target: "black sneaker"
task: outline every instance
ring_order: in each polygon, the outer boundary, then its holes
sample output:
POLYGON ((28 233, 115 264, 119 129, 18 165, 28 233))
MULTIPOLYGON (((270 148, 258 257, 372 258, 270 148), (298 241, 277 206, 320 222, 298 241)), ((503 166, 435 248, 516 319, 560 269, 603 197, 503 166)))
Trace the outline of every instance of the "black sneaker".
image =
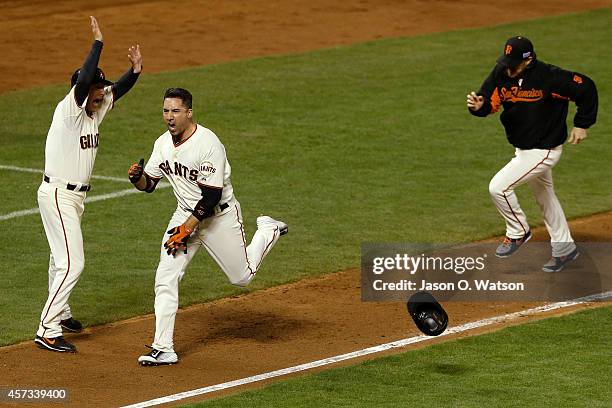
POLYGON ((37 335, 34 341, 37 346, 42 349, 59 352, 63 352, 76 353, 77 351, 75 346, 65 340, 63 336, 53 338, 49 338, 43 337, 37 335))
POLYGON ((69 319, 63 320, 60 322, 60 326, 61 326, 63 330, 74 333, 79 333, 81 332, 83 327, 80 321, 76 320, 71 317, 69 319))

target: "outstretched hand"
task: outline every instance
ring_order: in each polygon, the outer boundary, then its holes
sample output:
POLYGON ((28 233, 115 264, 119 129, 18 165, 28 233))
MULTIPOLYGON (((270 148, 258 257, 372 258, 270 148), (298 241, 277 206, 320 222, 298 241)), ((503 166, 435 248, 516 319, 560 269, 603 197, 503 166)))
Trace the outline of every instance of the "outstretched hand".
POLYGON ((477 95, 476 93, 472 91, 471 93, 467 95, 467 105, 469 109, 473 111, 477 111, 481 109, 484 103, 484 97, 480 95, 477 95))
POLYGON ((132 64, 132 68, 134 73, 138 73, 141 72, 142 68, 142 58, 140 50, 138 43, 136 46, 131 46, 128 50, 128 58, 131 62, 132 64))
POLYGON ((94 39, 101 42, 103 41, 103 37, 99 27, 96 19, 94 16, 90 16, 91 27, 94 37, 94 39))

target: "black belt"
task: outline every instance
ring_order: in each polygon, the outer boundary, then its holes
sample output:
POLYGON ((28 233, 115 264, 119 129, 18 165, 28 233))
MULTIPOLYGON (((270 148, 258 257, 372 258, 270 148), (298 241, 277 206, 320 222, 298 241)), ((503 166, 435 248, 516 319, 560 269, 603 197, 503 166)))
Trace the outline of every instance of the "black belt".
MULTIPOLYGON (((219 207, 220 212, 221 212, 226 209, 230 206, 229 203, 222 203, 224 204, 220 204, 219 207)), ((193 210, 189 209, 188 209, 181 207, 182 210, 189 212, 193 212, 193 210)))
MULTIPOLYGON (((85 192, 90 191, 91 187, 90 185, 81 185, 77 190, 77 185, 72 184, 68 183, 66 186, 67 189, 72 191, 85 192)), ((50 178, 46 175, 44 175, 43 180, 48 183, 50 183, 50 178)))

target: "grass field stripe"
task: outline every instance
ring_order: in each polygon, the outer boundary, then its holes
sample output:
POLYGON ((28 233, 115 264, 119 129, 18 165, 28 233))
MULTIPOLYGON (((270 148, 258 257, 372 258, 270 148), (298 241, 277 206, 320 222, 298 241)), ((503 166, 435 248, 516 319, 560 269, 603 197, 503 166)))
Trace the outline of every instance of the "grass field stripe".
MULTIPOLYGON (((9 165, 0 165, 0 170, 12 170, 21 172, 36 173, 43 174, 43 169, 26 168, 9 165)), ((112 181, 127 183, 129 182, 127 178, 121 178, 108 176, 104 176, 92 175, 91 178, 96 179, 112 181)))
MULTIPOLYGON (((253 376, 183 392, 159 398, 121 407, 124 408, 141 408, 159 405, 235 387, 316 368, 389 350, 434 339, 437 337, 422 335, 384 344, 303 364, 253 376)), ((588 302, 601 300, 612 297, 612 290, 604 293, 591 295, 567 301, 553 303, 525 310, 468 323, 448 329, 438 337, 464 332, 474 329, 504 322, 524 316, 533 315, 545 312, 577 305, 588 302)))
POLYGON ((40 213, 38 208, 31 208, 33 209, 22 210, 9 213, 4 215, 0 215, 0 221, 8 220, 11 219, 40 213))
MULTIPOLYGON (((85 203, 89 203, 111 199, 133 194, 141 192, 133 188, 131 188, 111 193, 89 197, 85 199, 85 203)), ((2 221, 40 213, 38 208, 32 208, 30 209, 17 211, 9 213, 4 215, 0 215, 0 221, 2 221)), ((159 189, 171 187, 169 183, 161 183, 155 189, 159 189)))

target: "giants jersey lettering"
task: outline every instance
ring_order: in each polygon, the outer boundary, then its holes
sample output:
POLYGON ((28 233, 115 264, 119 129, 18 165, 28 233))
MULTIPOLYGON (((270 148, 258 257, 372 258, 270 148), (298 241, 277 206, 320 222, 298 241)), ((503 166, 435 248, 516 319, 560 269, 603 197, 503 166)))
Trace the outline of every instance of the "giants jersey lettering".
POLYGON ((58 103, 54 113, 52 122, 47 135, 45 151, 45 174, 51 177, 55 177, 76 183, 88 184, 92 173, 99 142, 99 126, 109 110, 113 108, 113 95, 111 86, 107 86, 101 108, 90 117, 86 113, 85 109, 87 97, 81 106, 77 106, 73 87, 63 100, 58 103))
POLYGON ((178 207, 190 214, 202 196, 201 186, 223 188, 220 204, 225 203, 233 199, 233 190, 230 179, 231 173, 231 168, 226 156, 225 148, 216 135, 210 130, 198 124, 193 135, 176 147, 169 132, 162 134, 155 142, 152 154, 145 167, 145 172, 151 177, 155 179, 166 177, 172 186, 177 200, 178 207))

